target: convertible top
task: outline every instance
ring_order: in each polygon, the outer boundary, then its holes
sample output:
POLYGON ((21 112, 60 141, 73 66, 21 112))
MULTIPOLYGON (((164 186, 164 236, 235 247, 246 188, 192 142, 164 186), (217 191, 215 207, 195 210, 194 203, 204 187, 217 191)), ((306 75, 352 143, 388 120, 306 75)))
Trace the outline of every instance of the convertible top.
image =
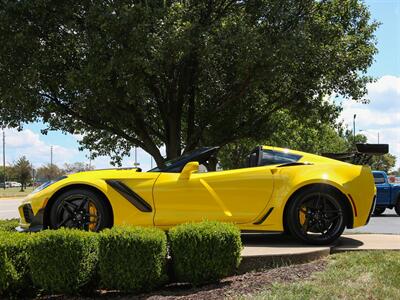
POLYGON ((220 147, 203 147, 198 149, 185 153, 178 158, 166 162, 165 167, 161 168, 157 167, 150 170, 147 172, 162 172, 177 173, 181 172, 185 165, 189 162, 196 161, 200 163, 198 164, 203 164, 209 160, 216 152, 220 147))

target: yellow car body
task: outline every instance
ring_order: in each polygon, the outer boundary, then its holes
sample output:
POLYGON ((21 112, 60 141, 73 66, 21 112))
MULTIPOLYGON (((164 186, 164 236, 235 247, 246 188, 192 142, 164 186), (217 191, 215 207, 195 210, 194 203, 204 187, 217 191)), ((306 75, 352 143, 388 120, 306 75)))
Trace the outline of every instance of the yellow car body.
POLYGON ((276 164, 213 172, 197 172, 198 162, 188 162, 181 172, 140 172, 136 169, 120 169, 98 170, 73 174, 55 182, 47 187, 26 197, 19 208, 20 218, 20 231, 37 230, 49 226, 49 209, 59 195, 68 190, 79 188, 86 188, 102 194, 111 212, 113 225, 124 225, 155 226, 166 230, 175 225, 186 222, 195 222, 205 220, 213 220, 236 223, 242 230, 254 231, 281 232, 285 230, 285 211, 287 205, 296 193, 311 186, 329 187, 338 193, 348 216, 346 222, 348 228, 363 226, 367 223, 373 209, 376 190, 370 168, 366 166, 355 165, 303 152, 273 147, 263 146, 261 151, 276 151, 301 157, 294 164, 276 164), (114 186, 114 182, 121 183, 132 191, 142 203, 130 202, 125 193, 114 186))

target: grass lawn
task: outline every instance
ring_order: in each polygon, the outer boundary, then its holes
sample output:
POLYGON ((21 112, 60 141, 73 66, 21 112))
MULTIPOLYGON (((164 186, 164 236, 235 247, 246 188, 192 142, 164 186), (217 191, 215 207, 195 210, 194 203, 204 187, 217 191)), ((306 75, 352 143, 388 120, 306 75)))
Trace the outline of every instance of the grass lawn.
POLYGON ((27 195, 31 192, 32 192, 34 188, 32 187, 28 187, 22 192, 20 191, 20 187, 14 187, 12 188, 7 188, 5 189, 1 188, 0 191, 0 198, 5 197, 22 197, 27 195))
POLYGON ((390 251, 370 251, 368 252, 350 252, 332 255, 328 259, 328 266, 324 271, 316 273, 310 279, 293 283, 276 283, 268 287, 263 291, 254 295, 251 299, 400 299, 400 252, 390 251))

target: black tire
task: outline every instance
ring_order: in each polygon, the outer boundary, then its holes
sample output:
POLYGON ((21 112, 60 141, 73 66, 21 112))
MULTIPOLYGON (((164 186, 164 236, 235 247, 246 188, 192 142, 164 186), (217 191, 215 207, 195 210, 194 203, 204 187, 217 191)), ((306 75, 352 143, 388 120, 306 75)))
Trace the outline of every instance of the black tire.
POLYGON ((398 216, 400 216, 400 198, 399 198, 396 203, 395 208, 395 210, 398 216))
POLYGON ((332 243, 337 240, 344 231, 347 221, 346 208, 340 195, 334 191, 322 186, 313 186, 298 193, 288 206, 286 212, 287 227, 293 236, 300 241, 308 244, 319 245, 327 245, 332 243))
POLYGON ((58 196, 52 206, 51 206, 49 218, 49 227, 52 229, 57 229, 61 227, 74 228, 90 231, 99 231, 105 228, 108 228, 112 226, 112 222, 111 213, 103 198, 93 191, 86 189, 73 189, 65 192, 58 196))
POLYGON ((374 216, 379 216, 387 209, 383 207, 384 208, 380 207, 376 207, 373 213, 374 216))

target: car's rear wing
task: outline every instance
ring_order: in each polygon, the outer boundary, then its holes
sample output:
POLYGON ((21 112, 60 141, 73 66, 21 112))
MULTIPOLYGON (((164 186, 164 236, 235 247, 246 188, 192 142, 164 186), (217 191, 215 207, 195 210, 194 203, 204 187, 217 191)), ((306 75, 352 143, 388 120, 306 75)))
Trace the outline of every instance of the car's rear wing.
POLYGON ((353 164, 361 165, 364 164, 368 164, 374 155, 383 155, 389 152, 389 144, 356 144, 357 152, 339 153, 323 153, 322 156, 338 160, 349 162, 353 164))

